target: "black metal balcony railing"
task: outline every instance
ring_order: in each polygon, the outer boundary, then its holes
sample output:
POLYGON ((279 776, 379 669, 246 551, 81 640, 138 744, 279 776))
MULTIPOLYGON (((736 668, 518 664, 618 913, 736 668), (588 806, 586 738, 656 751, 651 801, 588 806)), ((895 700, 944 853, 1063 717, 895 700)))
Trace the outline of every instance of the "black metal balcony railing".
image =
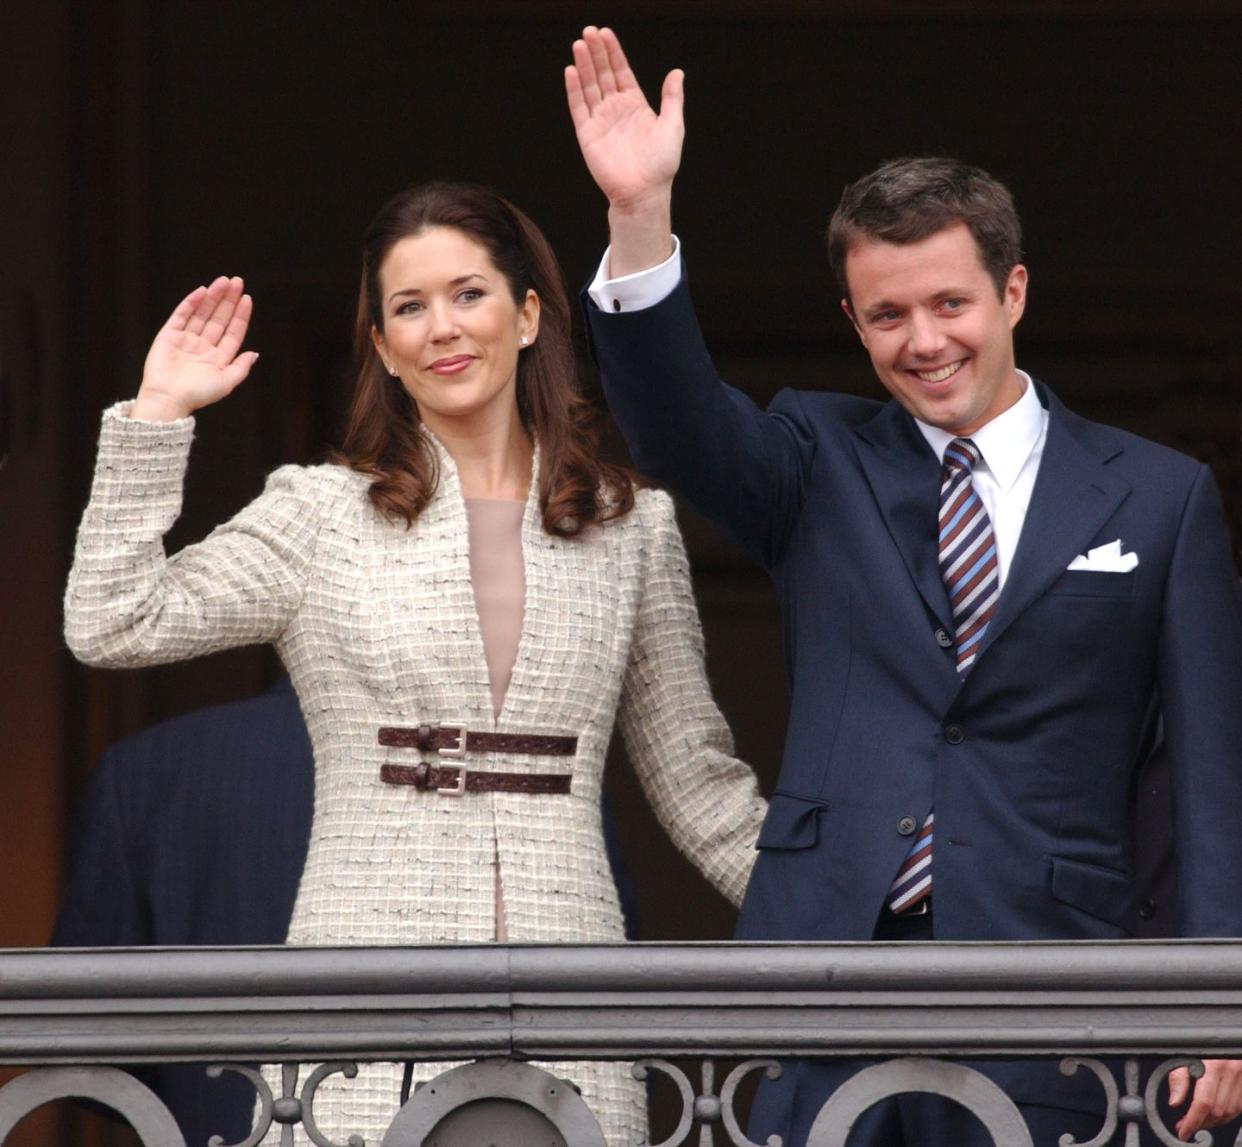
POLYGON ((590 1147, 604 1142, 584 1102, 523 1060, 629 1060, 672 1077, 684 1103, 678 1127, 659 1147, 719 1141, 746 1147, 732 1105, 738 1081, 784 1057, 894 1057, 853 1077, 824 1105, 807 1147, 841 1145, 858 1114, 886 1095, 923 1090, 955 1098, 976 1113, 1001 1147, 1031 1143, 1015 1107, 986 1077, 953 1060, 966 1056, 1063 1056, 1062 1071, 1093 1071, 1107 1101, 1107 1117, 1089 1147, 1136 1142, 1141 1123, 1162 1143, 1178 1143, 1157 1115, 1155 1092, 1170 1070, 1189 1056, 1242 1055, 1242 942, 1172 942, 990 944, 746 944, 496 945, 409 948, 54 950, 0 952, 0 1064, 36 1066, 0 1090, 0 1144, 24 1115, 56 1097, 93 1097, 125 1115, 148 1147, 184 1147, 168 1110, 139 1081, 110 1065, 209 1061, 253 1079, 264 1113, 250 1145, 272 1124, 302 1124, 313 1142, 328 1145, 313 1124, 314 1091, 322 1077, 364 1060, 481 1060, 439 1077, 436 1087, 417 1090, 384 1135, 383 1147, 414 1147, 436 1130, 436 1142, 477 1145, 490 1126, 513 1128, 518 1110, 546 1129, 547 1141, 590 1147), (284 1063, 285 1095, 274 1096, 247 1063, 284 1063), (704 1058, 700 1087, 665 1057, 704 1058), (716 1092, 712 1059, 746 1057, 716 1092), (1139 1095, 1137 1056, 1164 1058, 1139 1095), (293 1064, 322 1063, 298 1089, 293 1064), (1126 1057, 1120 1082, 1098 1057, 1126 1057))

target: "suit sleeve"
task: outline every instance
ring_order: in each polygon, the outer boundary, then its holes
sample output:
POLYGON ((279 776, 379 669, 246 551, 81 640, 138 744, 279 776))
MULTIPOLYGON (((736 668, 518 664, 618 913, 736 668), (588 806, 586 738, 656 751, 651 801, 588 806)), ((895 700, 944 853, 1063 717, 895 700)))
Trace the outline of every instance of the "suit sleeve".
POLYGON ((92 492, 80 526, 65 599, 65 635, 76 657, 92 665, 132 667, 183 659, 231 647, 275 640, 291 619, 299 603, 314 546, 314 500, 304 471, 288 466, 273 473, 262 496, 202 542, 166 559, 162 537, 178 517, 193 422, 147 423, 129 419, 116 407, 105 414, 92 492))
POLYGON ((655 307, 609 315, 584 296, 589 334, 609 405, 639 470, 674 490, 731 537, 754 560, 768 569, 779 561, 799 513, 806 477, 814 456, 814 443, 795 401, 776 399, 770 413, 762 412, 747 396, 720 381, 701 335, 684 275, 677 289, 655 307))
POLYGON ((76 814, 68 883, 50 943, 59 947, 100 947, 149 945, 154 942, 148 908, 132 866, 120 795, 117 790, 121 774, 111 749, 100 758, 76 814))
POLYGON ((1242 818, 1242 586, 1231 554, 1218 493, 1209 471, 1202 467, 1188 497, 1175 546, 1162 617, 1159 663, 1159 688, 1168 752, 1178 862, 1179 932, 1187 937, 1242 936, 1242 855, 1233 844, 1242 818))
POLYGON ((703 641, 684 549, 668 495, 650 494, 655 507, 653 528, 649 530, 643 587, 621 699, 619 723, 632 764, 657 815, 673 841, 729 900, 739 905, 755 858, 754 846, 766 809, 751 768, 733 756, 732 736, 711 695, 703 660, 703 641))

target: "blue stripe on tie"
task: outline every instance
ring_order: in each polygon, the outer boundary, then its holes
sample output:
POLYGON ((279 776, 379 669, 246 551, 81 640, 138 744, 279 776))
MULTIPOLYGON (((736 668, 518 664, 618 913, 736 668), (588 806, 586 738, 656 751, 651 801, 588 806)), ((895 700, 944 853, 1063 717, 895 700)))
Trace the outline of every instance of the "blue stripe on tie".
POLYGON ((947 535, 968 510, 980 501, 977 494, 972 487, 970 495, 950 521, 941 528, 939 535, 939 540, 943 541, 947 535))
MULTIPOLYGON (((973 575, 979 571, 996 552, 995 542, 993 542, 985 552, 965 574, 960 574, 954 578, 954 589, 961 584, 970 580, 973 575)), ((951 591, 950 597, 955 596, 951 591)))
POLYGON ((958 650, 959 656, 965 651, 969 650, 979 642, 983 637, 988 627, 988 623, 984 623, 970 638, 958 645, 958 650))

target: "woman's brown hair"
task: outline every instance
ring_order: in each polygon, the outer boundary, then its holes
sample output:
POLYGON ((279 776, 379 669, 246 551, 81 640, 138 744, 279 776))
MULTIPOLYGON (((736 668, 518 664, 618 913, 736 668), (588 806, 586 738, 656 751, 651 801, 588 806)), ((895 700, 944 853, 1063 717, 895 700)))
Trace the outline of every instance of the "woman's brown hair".
POLYGON ((540 447, 539 496, 544 530, 555 535, 574 537, 590 524, 622 516, 634 507, 634 480, 625 469, 598 460, 595 410, 579 390, 571 337, 570 306, 559 265, 543 234, 521 210, 493 191, 473 184, 440 181, 416 186, 398 194, 381 209, 364 234, 362 271, 354 334, 354 351, 357 377, 342 447, 333 460, 372 477, 368 498, 384 516, 411 525, 433 495, 439 478, 436 453, 421 428, 417 406, 399 381, 386 372, 371 338, 372 329, 385 330, 378 278, 384 260, 397 241, 435 227, 453 228, 485 247, 518 306, 533 289, 541 304, 538 339, 519 354, 516 385, 517 404, 524 427, 540 447))

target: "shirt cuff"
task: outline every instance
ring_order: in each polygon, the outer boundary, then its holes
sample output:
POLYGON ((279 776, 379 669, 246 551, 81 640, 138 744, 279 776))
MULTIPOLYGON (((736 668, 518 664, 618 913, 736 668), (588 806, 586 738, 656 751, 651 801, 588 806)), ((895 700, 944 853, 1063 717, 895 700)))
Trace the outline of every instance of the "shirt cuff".
POLYGON ((654 306, 671 294, 681 281, 680 246, 678 238, 673 235, 673 253, 662 264, 615 279, 608 278, 610 249, 606 250, 594 278, 588 288, 589 298, 604 312, 636 311, 654 306))

